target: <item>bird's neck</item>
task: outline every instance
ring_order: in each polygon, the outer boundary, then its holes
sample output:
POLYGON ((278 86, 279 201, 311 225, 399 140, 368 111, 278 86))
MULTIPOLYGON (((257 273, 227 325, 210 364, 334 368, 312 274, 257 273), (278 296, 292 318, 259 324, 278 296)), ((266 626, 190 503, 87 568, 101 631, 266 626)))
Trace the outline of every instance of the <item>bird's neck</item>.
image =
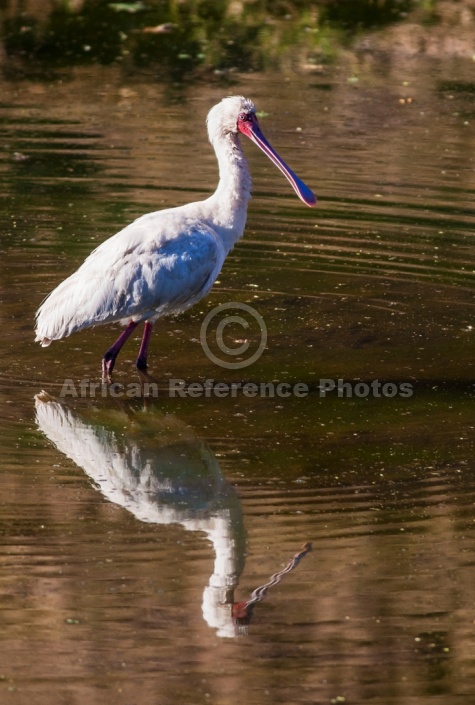
POLYGON ((239 139, 238 135, 225 134, 216 138, 213 144, 218 162, 219 168, 219 182, 216 191, 208 200, 211 206, 213 220, 221 235, 225 247, 228 252, 243 234, 246 221, 248 203, 251 197, 251 181, 249 169, 239 139))

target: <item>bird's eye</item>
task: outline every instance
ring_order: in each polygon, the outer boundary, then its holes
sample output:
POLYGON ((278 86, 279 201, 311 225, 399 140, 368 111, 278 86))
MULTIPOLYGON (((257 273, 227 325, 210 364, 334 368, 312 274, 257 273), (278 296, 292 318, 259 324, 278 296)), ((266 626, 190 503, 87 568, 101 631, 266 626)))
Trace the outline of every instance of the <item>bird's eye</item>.
POLYGON ((242 121, 246 121, 248 117, 249 116, 245 113, 241 113, 238 118, 238 119, 242 121))

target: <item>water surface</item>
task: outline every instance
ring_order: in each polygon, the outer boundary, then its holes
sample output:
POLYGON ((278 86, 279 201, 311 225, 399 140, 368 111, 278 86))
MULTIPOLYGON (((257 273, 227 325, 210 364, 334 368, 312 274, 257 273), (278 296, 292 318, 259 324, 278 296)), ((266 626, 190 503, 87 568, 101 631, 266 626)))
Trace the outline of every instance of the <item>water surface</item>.
MULTIPOLYGON (((301 76, 250 75, 224 89, 218 84, 163 88, 148 74, 128 76, 115 68, 76 69, 61 80, 2 82, 0 180, 2 230, 0 268, 2 335, 0 365, 2 484, 2 621, 0 686, 5 703, 127 703, 395 703, 472 702, 475 685, 473 571, 475 503, 473 367, 474 260, 473 63, 399 62, 382 68, 365 62, 301 76), (99 380, 100 357, 118 332, 112 326, 85 332, 42 350, 33 343, 33 314, 44 296, 77 266, 96 244, 142 213, 204 197, 216 186, 216 164, 203 127, 207 109, 229 92, 250 95, 262 112, 261 128, 290 165, 320 196, 317 210, 303 207, 282 177, 252 144, 245 144, 255 182, 246 235, 229 257, 212 294, 188 313, 157 325, 149 365, 161 393, 154 399, 60 396, 65 381, 99 380), (215 305, 232 301, 251 304, 265 320, 269 336, 265 353, 249 369, 228 371, 211 363, 198 343, 202 319, 215 305), (170 398, 166 391, 170 380, 307 384, 306 397, 170 398), (321 379, 411 386, 411 396, 321 396, 321 379), (255 604, 248 620, 236 620, 237 607, 290 563, 310 541, 314 547, 255 604)), ((129 342, 117 363, 115 380, 124 385, 138 382, 133 365, 138 339, 129 342)))

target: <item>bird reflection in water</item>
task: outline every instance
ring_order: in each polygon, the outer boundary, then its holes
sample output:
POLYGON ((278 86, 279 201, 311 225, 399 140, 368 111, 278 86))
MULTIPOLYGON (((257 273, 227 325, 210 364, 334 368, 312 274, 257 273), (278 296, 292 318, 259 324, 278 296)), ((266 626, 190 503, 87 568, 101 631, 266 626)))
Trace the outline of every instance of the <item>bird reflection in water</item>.
POLYGON ((249 600, 234 603, 234 592, 244 566, 245 535, 241 503, 233 487, 227 482, 214 455, 208 446, 194 434, 191 428, 172 415, 160 413, 134 413, 132 406, 124 406, 122 411, 131 417, 124 434, 121 412, 121 433, 115 432, 112 417, 109 423, 88 423, 44 391, 35 397, 37 425, 57 449, 83 469, 106 498, 129 511, 140 521, 159 524, 179 524, 188 530, 204 532, 212 545, 215 556, 213 572, 203 593, 202 607, 204 620, 222 637, 233 637, 246 632, 255 604, 262 600, 271 586, 280 582, 284 574, 295 568, 299 561, 311 549, 309 544, 282 570, 272 576, 268 583, 254 590, 249 600))

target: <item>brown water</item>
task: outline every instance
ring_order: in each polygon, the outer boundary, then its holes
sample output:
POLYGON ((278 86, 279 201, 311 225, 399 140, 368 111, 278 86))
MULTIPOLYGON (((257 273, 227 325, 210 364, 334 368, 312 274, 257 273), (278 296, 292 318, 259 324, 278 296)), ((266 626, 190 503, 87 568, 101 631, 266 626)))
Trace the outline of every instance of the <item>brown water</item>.
MULTIPOLYGON (((473 195, 475 191, 473 63, 399 62, 394 65, 351 64, 307 76, 250 75, 225 88, 218 84, 163 88, 148 74, 128 76, 116 69, 79 69, 62 80, 1 83, 1 211, 0 285, 2 344, 0 354, 2 509, 0 684, 1 702, 46 704, 283 703, 472 703, 475 691, 474 597, 475 501, 473 343, 475 249, 473 195), (142 212, 195 200, 211 192, 216 182, 215 160, 205 135, 204 120, 209 108, 227 93, 245 93, 256 101, 267 137, 320 198, 317 210, 304 208, 282 177, 251 144, 245 144, 255 182, 246 235, 230 256, 211 295, 184 316, 161 322, 152 341, 150 364, 160 394, 149 400, 80 395, 80 380, 99 381, 100 356, 118 333, 111 326, 85 332, 42 350, 33 343, 33 314, 44 296, 82 261, 92 248, 142 212), (244 370, 225 370, 208 360, 199 342, 201 321, 215 305, 233 301, 250 304, 263 317, 269 333, 265 354, 244 370), (307 384, 306 397, 169 397, 169 380, 307 384), (346 397, 320 392, 321 380, 341 380, 353 384, 410 385, 411 395, 346 397), (236 623, 232 609, 287 566, 249 611, 250 624, 236 623), (314 547, 294 566, 289 562, 310 541, 314 547)), ((139 341, 129 342, 118 361, 115 381, 125 386, 139 381, 132 365, 139 341)))

